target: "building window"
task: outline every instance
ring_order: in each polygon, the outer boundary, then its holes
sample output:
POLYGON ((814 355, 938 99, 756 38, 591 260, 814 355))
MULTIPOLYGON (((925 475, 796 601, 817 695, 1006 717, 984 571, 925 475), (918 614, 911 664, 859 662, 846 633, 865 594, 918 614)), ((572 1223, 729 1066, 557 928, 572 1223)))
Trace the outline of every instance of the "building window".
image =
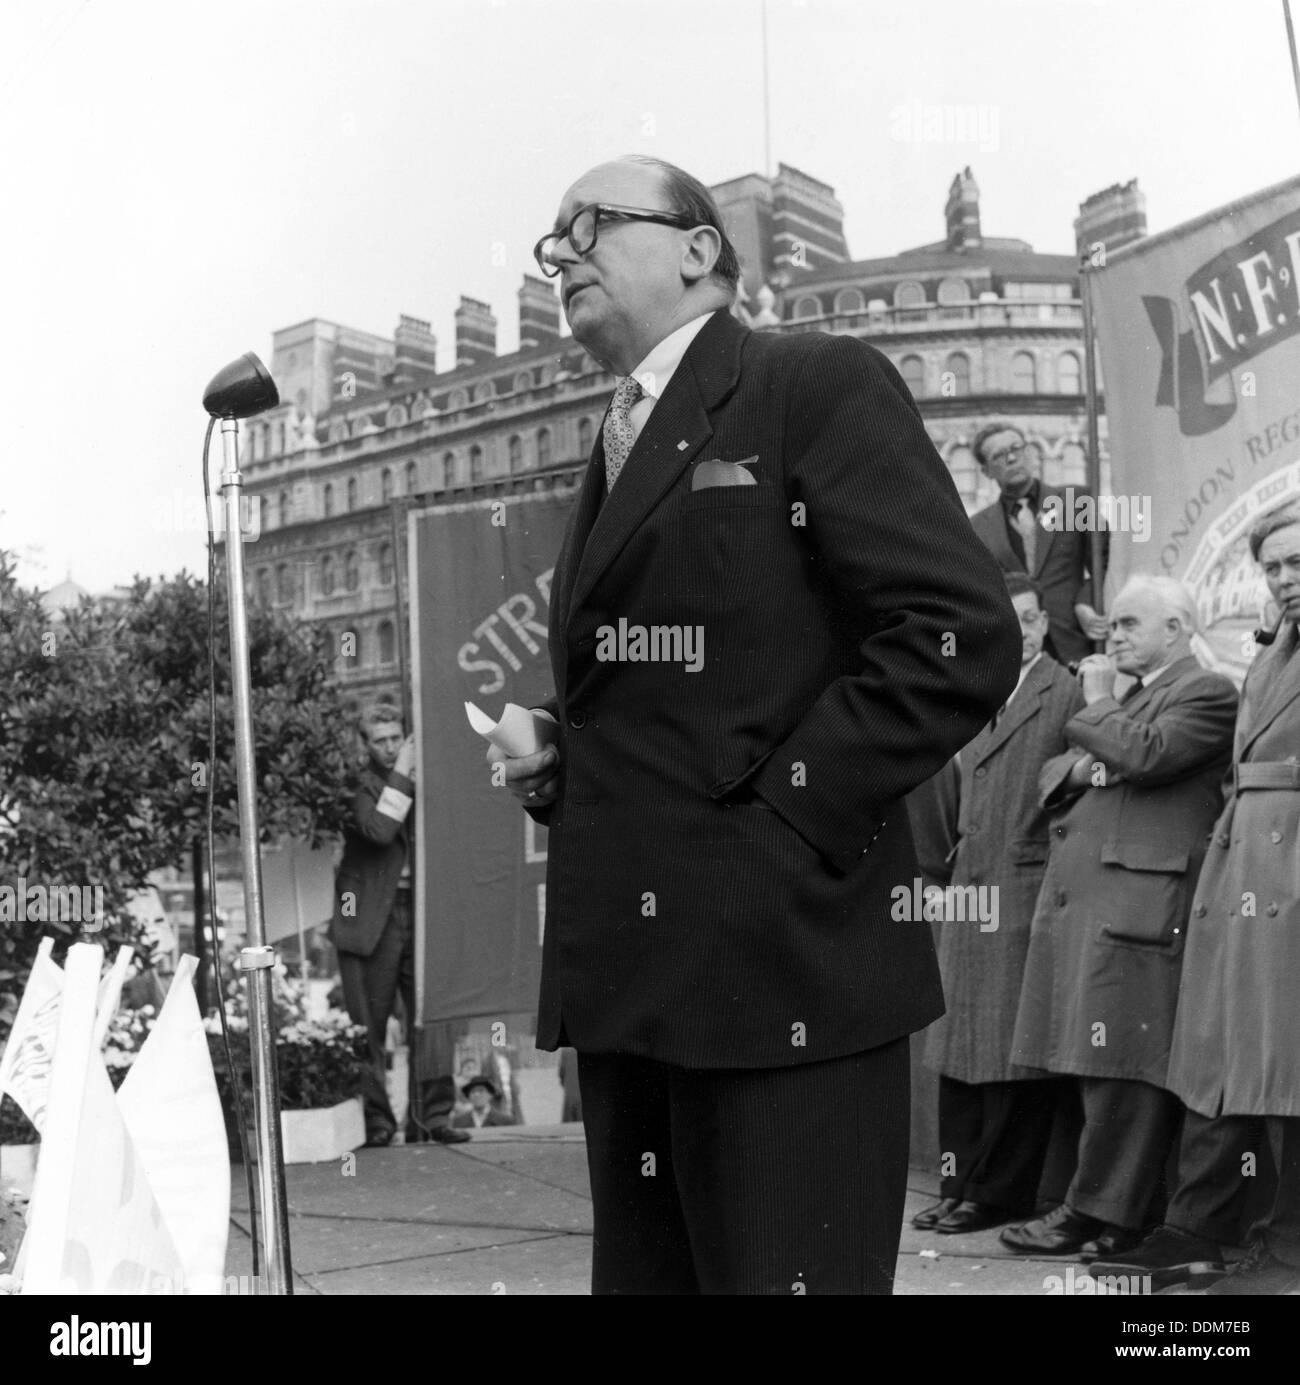
POLYGON ((1013 356, 1011 366, 1011 392, 1021 394, 1033 394, 1036 390, 1036 378, 1035 361, 1032 354, 1021 351, 1013 356))
POLYGON ((344 564, 344 582, 347 592, 356 592, 360 585, 360 570, 358 557, 355 550, 350 550, 347 555, 344 564))
POLYGON ((334 507, 334 498, 333 487, 331 483, 326 483, 323 488, 322 497, 323 514, 326 519, 333 515, 334 507))
POLYGON ((320 569, 320 589, 322 596, 328 597, 333 594, 335 587, 335 577, 334 560, 331 554, 327 554, 322 557, 320 569))
POLYGON ((895 307, 900 310, 896 315, 896 321, 923 321, 926 315, 924 309, 926 303, 925 290, 918 281, 905 281, 897 286, 894 297, 895 307))
POLYGON ((388 504, 393 498, 393 476, 390 468, 386 467, 381 470, 381 493, 382 503, 388 504))
POLYGON ((528 391, 532 388, 533 384, 531 373, 527 371, 519 372, 515 377, 513 388, 516 393, 528 391))
POLYGON ((378 655, 380 665, 390 665, 396 661, 396 647, 394 626, 391 621, 385 620, 379 624, 377 632, 378 640, 378 655))
POLYGON ((1061 394, 1078 395, 1081 391, 1081 364, 1078 356, 1072 352, 1064 352, 1058 360, 1058 389, 1061 394))
POLYGON ((854 288, 840 290, 836 295, 834 302, 834 309, 837 314, 849 314, 862 312, 865 308, 865 301, 862 293, 854 288))
POLYGON ((523 453, 521 440, 518 435, 512 435, 508 442, 509 468, 512 473, 520 471, 523 465, 523 453))
POLYGON ((464 409, 469 404, 469 397, 467 391, 462 387, 457 387, 450 392, 448 399, 448 408, 453 411, 464 409))
POLYGON ((379 553, 379 580, 381 585, 386 586, 392 585, 394 576, 393 551, 390 544, 386 543, 380 546, 379 553))
POLYGON ((332 421, 329 427, 329 441, 332 443, 339 443, 347 440, 349 435, 346 422, 339 419, 332 421))
POLYGON ((449 451, 444 454, 442 461, 443 473, 441 486, 445 488, 456 483, 456 456, 454 452, 449 451))
POLYGON ((970 359, 964 352, 954 352, 948 356, 944 366, 944 378, 941 392, 947 397, 962 397, 970 394, 970 359))
POLYGON ((539 468, 545 468, 550 466, 552 462, 551 435, 549 428, 540 428, 537 434, 537 463, 539 468))
POLYGON ((494 398, 496 393, 494 384, 491 380, 480 383, 475 389, 474 394, 475 402, 482 402, 494 398))
POLYGON ((593 445, 593 434, 594 430, 592 422, 589 418, 583 417, 579 420, 578 429, 578 441, 579 457, 584 459, 590 456, 593 445))
POLYGON ((276 599, 279 604, 289 604, 292 600, 291 578, 289 565, 281 562, 276 569, 276 599))
POLYGON ((481 482, 484 476, 484 456, 482 447, 476 444, 470 448, 470 484, 481 482))
POLYGON ((416 460, 412 460, 407 463, 405 470, 405 494, 414 495, 418 490, 418 466, 416 460))
POLYGON ((947 278, 940 282, 937 291, 937 302, 942 305, 954 305, 970 303, 971 293, 969 285, 964 279, 954 278, 947 278))
POLYGON ((356 509, 358 496, 357 489, 357 482, 355 478, 349 478, 346 487, 346 507, 348 512, 352 512, 356 509))
POLYGON ((401 405, 394 405, 388 411, 386 417, 386 427, 403 426, 409 420, 405 407, 401 405))
POLYGON ((910 355, 903 358, 899 364, 900 373, 914 398, 921 398, 925 392, 925 366, 921 357, 914 355, 910 355))
POLYGON ((795 320, 821 317, 821 304, 817 298, 809 296, 799 298, 795 305, 793 316, 795 320))

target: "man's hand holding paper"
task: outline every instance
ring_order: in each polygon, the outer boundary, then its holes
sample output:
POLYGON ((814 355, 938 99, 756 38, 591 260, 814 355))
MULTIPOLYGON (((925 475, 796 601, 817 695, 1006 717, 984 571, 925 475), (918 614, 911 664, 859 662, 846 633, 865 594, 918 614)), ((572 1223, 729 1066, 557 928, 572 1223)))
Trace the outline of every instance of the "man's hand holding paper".
POLYGON ((506 786, 527 807, 545 807, 555 800, 559 786, 558 725, 549 713, 540 709, 526 709, 515 704, 507 704, 500 721, 496 723, 471 702, 464 705, 472 728, 489 742, 487 761, 491 765, 503 764, 506 786))

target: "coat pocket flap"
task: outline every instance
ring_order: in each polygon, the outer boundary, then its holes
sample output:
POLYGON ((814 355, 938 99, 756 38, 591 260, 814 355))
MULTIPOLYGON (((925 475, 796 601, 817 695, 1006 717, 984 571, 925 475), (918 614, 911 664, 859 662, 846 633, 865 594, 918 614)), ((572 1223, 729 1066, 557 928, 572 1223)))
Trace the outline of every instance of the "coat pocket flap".
POLYGON ((1103 864, 1118 865, 1129 870, 1177 873, 1186 872, 1189 862, 1189 852, 1185 849, 1178 849, 1162 843, 1152 843, 1126 839, 1106 841, 1102 846, 1100 859, 1103 864))

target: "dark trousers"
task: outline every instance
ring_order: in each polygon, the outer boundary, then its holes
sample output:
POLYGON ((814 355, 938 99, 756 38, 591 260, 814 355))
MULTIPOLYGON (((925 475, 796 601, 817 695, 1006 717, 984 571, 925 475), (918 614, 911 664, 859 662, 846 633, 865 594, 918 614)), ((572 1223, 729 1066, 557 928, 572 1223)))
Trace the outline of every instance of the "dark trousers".
POLYGON ((1118 1227, 1137 1230, 1146 1226, 1152 1203, 1161 1186, 1165 1165, 1178 1137, 1183 1107, 1171 1094, 1144 1081, 1088 1078, 1077 1078, 1085 1119, 1079 1141, 1078 1166, 1064 1201, 1072 1209, 1118 1227))
POLYGON ((1229 1246, 1261 1237, 1274 1257, 1300 1267, 1300 1118, 1231 1116, 1210 1119, 1190 1110, 1186 1111, 1178 1159, 1178 1186, 1171 1199, 1166 1221, 1177 1228, 1229 1246), (1276 1181, 1270 1204, 1245 1236, 1242 1231, 1254 1179, 1270 1175, 1264 1156, 1267 1147, 1276 1181))
POLYGON ((1063 1083, 1057 1078, 969 1084, 941 1075, 939 1079, 939 1138, 943 1173, 940 1184, 940 1197, 974 1201, 1014 1212, 1033 1210, 1052 1133, 1063 1083))
POLYGON ((592 1293, 703 1294, 891 1293, 906 1187, 910 1090, 907 1038, 877 1048, 838 1059, 775 1070, 688 1070, 633 1056, 579 1053, 579 1071, 594 1213, 592 1293))
POLYGON ((345 1005, 351 1019, 368 1030, 369 1063, 362 1081, 367 1136, 396 1131, 396 1121, 387 1092, 386 1034, 397 996, 401 996, 408 1033, 408 1106, 406 1140, 418 1140, 424 1128, 448 1124, 456 1096, 452 1072, 454 1055, 434 1025, 419 1033, 415 1028, 415 964, 412 913, 409 892, 400 890, 375 951, 367 958, 340 951, 338 958, 345 1005))

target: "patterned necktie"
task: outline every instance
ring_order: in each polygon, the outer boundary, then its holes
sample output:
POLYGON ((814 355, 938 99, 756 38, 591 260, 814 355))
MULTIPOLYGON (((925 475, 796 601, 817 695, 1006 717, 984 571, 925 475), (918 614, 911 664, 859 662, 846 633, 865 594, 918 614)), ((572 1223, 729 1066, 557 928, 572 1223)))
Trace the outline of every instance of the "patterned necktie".
POLYGON ((1119 700, 1121 706, 1129 701, 1141 691, 1144 685, 1143 679, 1138 677, 1130 686, 1119 700))
POLYGON ((1026 572, 1033 574, 1037 545, 1038 527, 1029 498, 1022 498, 1018 503, 1014 517, 1017 528, 1023 540, 1026 572))
POLYGON ((629 375, 618 382, 603 427, 602 435, 604 448, 607 490, 611 491, 633 447, 636 437, 630 418, 631 409, 645 394, 639 381, 629 375))

